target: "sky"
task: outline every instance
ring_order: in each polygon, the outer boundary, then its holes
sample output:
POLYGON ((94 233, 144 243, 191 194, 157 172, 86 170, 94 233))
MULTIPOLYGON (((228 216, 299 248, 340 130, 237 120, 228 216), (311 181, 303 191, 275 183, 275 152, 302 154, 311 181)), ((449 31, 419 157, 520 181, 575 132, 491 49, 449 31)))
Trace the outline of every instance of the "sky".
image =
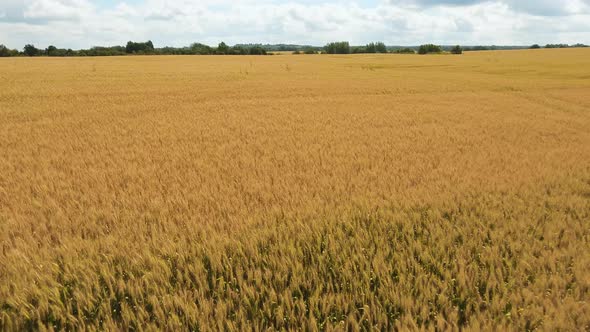
POLYGON ((122 0, 0 0, 0 44, 19 49, 30 42, 38 47, 56 46, 75 49, 96 46, 124 45, 128 41, 153 41, 155 46, 185 46, 195 42, 216 45, 221 41, 231 44, 242 43, 289 43, 321 46, 331 41, 348 41, 355 46, 381 40, 388 45, 418 45, 423 43, 473 45, 523 45, 555 43, 590 43, 590 0, 350 0, 346 1, 320 0, 122 0))

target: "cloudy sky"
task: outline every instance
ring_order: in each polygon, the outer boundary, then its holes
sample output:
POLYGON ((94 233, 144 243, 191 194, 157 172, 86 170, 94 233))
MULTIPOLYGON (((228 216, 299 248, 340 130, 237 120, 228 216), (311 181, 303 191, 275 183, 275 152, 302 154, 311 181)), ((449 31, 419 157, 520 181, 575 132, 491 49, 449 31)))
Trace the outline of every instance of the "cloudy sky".
POLYGON ((214 45, 222 40, 229 44, 255 42, 324 45, 327 41, 347 40, 354 44, 362 44, 372 41, 383 41, 390 45, 414 45, 424 43, 475 45, 480 44, 521 45, 555 43, 590 43, 590 0, 314 0, 78 0, 0 0, 0 43, 19 50, 28 42, 40 47, 52 45, 70 48, 85 48, 97 45, 123 45, 129 40, 153 40, 155 46, 184 46, 196 41, 214 45))

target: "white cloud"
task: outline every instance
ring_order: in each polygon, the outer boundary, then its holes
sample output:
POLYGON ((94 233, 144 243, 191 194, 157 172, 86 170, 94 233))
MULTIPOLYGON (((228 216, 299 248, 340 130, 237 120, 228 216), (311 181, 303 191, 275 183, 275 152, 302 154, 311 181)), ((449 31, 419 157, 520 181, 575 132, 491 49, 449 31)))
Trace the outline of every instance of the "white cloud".
POLYGON ((1 0, 0 42, 18 48, 27 43, 34 43, 42 48, 50 44, 75 48, 103 45, 123 44, 127 41, 152 39, 157 46, 169 45, 182 46, 196 41, 213 44, 223 40, 230 44, 247 42, 292 43, 321 45, 331 40, 349 40, 353 45, 380 40, 392 45, 413 45, 425 42, 445 44, 522 44, 563 42, 567 43, 590 42, 590 0, 538 0, 534 1, 514 0, 384 0, 370 7, 366 1, 312 1, 302 0, 280 1, 227 0, 215 1, 180 0, 176 1, 148 0, 141 2, 121 2, 108 8, 98 6, 89 0, 1 0))
POLYGON ((77 20, 85 16, 91 15, 94 9, 93 5, 85 0, 35 0, 30 2, 23 12, 23 18, 26 19, 62 20, 77 20))

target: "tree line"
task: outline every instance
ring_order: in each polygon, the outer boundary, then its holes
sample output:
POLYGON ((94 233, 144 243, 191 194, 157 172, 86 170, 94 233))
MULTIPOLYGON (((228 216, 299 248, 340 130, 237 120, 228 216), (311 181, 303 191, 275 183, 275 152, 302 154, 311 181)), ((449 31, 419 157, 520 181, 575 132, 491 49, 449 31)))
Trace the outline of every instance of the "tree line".
POLYGON ((365 46, 359 46, 351 47, 349 42, 333 42, 328 44, 324 47, 325 53, 332 54, 355 54, 364 53, 368 54, 375 53, 386 53, 409 54, 439 54, 447 51, 453 54, 462 54, 463 50, 461 46, 457 45, 452 47, 447 50, 440 46, 432 44, 427 44, 414 48, 407 47, 401 48, 389 48, 382 42, 370 43, 365 46))
POLYGON ((217 47, 213 47, 199 43, 195 43, 185 47, 168 47, 156 48, 152 41, 142 42, 136 42, 130 41, 124 46, 118 46, 104 47, 98 46, 87 49, 76 50, 60 48, 51 45, 44 49, 40 49, 31 44, 25 45, 22 51, 10 49, 3 45, 0 45, 0 57, 21 56, 53 56, 57 57, 80 56, 111 56, 134 55, 267 55, 266 49, 258 45, 241 45, 229 46, 223 42, 219 43, 217 47))
POLYGON ((98 46, 87 49, 76 50, 60 48, 51 45, 44 49, 37 48, 32 44, 25 45, 22 51, 10 49, 0 44, 0 57, 17 56, 51 56, 58 57, 81 56, 111 56, 134 55, 265 55, 272 51, 294 50, 294 54, 316 54, 320 53, 335 54, 385 53, 415 53, 419 50, 407 48, 399 50, 391 50, 382 42, 372 42, 363 46, 352 46, 346 41, 329 43, 323 47, 302 46, 283 44, 276 45, 246 44, 239 44, 230 46, 223 42, 214 47, 199 43, 194 43, 186 47, 166 47, 156 48, 152 41, 142 42, 129 41, 125 46, 114 46, 106 47, 98 46))
MULTIPOLYGON (((31 44, 25 45, 22 51, 8 48, 0 43, 0 57, 29 56, 47 56, 58 57, 81 56, 110 56, 135 55, 264 55, 276 51, 291 51, 295 54, 316 54, 320 53, 335 54, 389 53, 406 54, 438 54, 446 52, 453 54, 461 54, 465 51, 500 50, 511 49, 523 49, 528 47, 511 46, 471 46, 467 47, 455 46, 440 46, 433 44, 426 44, 415 47, 388 47, 382 42, 372 42, 363 46, 351 46, 348 41, 331 42, 322 47, 305 46, 286 44, 271 45, 253 44, 239 44, 230 46, 223 42, 214 47, 199 43, 194 43, 186 47, 166 47, 156 48, 152 41, 142 42, 129 41, 125 46, 116 46, 106 47, 98 46, 87 49, 76 50, 60 48, 52 45, 44 49, 40 49, 31 44)), ((589 47, 583 44, 548 44, 543 47, 535 44, 527 48, 535 49, 546 48, 558 48, 589 47)))
POLYGON ((351 47, 349 42, 343 41, 345 42, 334 42, 327 44, 324 48, 326 53, 331 54, 360 54, 365 53, 369 54, 376 53, 388 53, 386 45, 382 42, 372 42, 364 46, 357 46, 351 47))
POLYGON ((534 44, 529 48, 532 49, 538 49, 545 48, 549 49, 556 48, 583 48, 590 47, 587 45, 579 43, 578 43, 576 44, 571 44, 573 45, 565 44, 547 44, 543 47, 538 44, 534 44))
POLYGON ((518 46, 494 46, 496 45, 488 46, 473 46, 465 47, 463 51, 477 51, 500 50, 512 50, 523 49, 530 48, 528 49, 557 48, 584 48, 590 46, 580 43, 575 44, 549 44, 542 46, 538 44, 534 44, 528 47, 518 46))

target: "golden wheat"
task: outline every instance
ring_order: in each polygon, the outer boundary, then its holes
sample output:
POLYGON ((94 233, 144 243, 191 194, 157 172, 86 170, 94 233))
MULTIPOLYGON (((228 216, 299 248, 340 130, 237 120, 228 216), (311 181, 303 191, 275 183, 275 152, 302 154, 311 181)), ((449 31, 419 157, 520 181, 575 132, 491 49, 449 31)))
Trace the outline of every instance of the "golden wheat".
POLYGON ((433 329, 590 330, 590 50, 570 49, 468 53, 462 56, 422 56, 404 55, 220 57, 12 58, 0 61, 0 330, 267 330, 358 330, 433 329))

